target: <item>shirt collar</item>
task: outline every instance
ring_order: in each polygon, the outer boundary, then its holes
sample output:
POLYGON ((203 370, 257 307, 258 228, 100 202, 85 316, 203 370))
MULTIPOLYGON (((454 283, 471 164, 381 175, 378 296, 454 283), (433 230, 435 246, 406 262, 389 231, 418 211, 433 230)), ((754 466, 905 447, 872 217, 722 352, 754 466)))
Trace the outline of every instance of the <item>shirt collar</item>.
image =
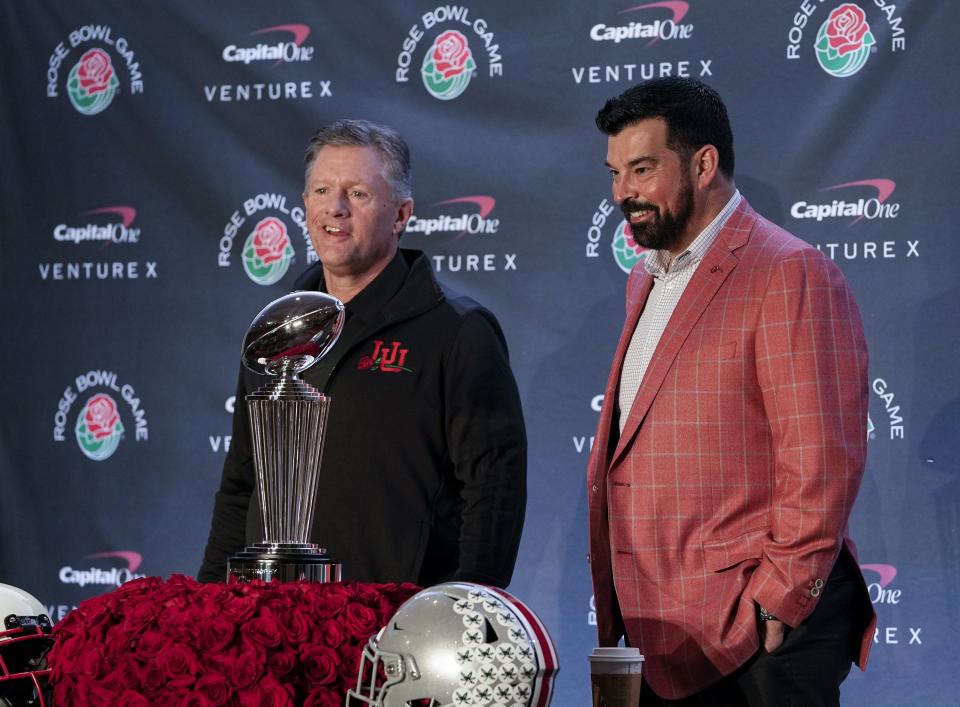
MULTIPOLYGON (((698 235, 686 250, 673 260, 670 272, 676 272, 692 266, 700 262, 730 216, 740 203, 741 197, 739 190, 735 190, 733 194, 726 204, 714 218, 698 235)), ((653 250, 643 263, 647 271, 654 276, 661 276, 667 273, 666 267, 672 258, 669 250, 653 250)))

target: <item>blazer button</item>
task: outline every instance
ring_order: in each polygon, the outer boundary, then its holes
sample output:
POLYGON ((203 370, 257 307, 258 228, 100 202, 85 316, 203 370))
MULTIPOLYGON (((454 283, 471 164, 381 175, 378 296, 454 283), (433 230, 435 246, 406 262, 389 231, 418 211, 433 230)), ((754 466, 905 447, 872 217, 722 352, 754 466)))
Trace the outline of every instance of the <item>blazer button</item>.
POLYGON ((598 491, 598 486, 597 484, 593 484, 592 487, 592 492, 595 493, 598 491))
POLYGON ((810 592, 811 596, 816 597, 814 598, 818 597, 821 593, 821 589, 816 586, 810 590, 810 592))
POLYGON ((592 560, 591 559, 589 552, 586 556, 586 559, 588 563, 592 560))
POLYGON ((824 583, 822 579, 818 578, 814 583, 814 587, 820 589, 824 586, 824 583))

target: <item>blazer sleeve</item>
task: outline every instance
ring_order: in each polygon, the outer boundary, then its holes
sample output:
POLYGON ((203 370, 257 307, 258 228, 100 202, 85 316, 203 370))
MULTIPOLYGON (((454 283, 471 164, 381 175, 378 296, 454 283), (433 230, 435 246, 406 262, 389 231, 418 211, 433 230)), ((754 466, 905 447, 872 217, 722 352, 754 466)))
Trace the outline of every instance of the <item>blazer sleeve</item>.
POLYGON ((515 563, 525 515, 527 444, 519 393, 510 367, 504 336, 492 314, 481 309, 466 314, 449 352, 444 368, 444 422, 449 452, 456 477, 461 484, 463 506, 459 542, 459 564, 454 578, 505 587, 509 584, 515 563))
POLYGON ((761 307, 756 340, 757 373, 774 447, 774 474, 770 512, 772 541, 764 550, 762 561, 748 583, 745 594, 789 625, 796 626, 813 611, 823 585, 841 549, 849 516, 857 494, 865 464, 868 396, 867 353, 860 313, 841 271, 818 251, 806 248, 783 259, 775 267, 761 307))
POLYGON ((226 580, 228 558, 245 547, 246 519, 255 481, 250 442, 244 373, 241 369, 235 402, 231 443, 224 465, 219 489, 215 495, 211 526, 201 566, 197 577, 200 582, 221 582, 226 580))

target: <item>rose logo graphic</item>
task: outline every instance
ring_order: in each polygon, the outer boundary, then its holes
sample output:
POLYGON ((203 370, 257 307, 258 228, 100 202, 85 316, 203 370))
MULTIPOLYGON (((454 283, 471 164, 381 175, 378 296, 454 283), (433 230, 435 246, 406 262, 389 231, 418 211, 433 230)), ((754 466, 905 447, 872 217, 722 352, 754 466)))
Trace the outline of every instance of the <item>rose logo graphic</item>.
POLYGON ((73 68, 68 77, 67 86, 69 98, 73 106, 83 115, 94 115, 104 110, 112 101, 118 89, 119 85, 110 57, 105 51, 98 47, 87 51, 73 68))
POLYGON ((630 231, 628 222, 625 219, 617 229, 612 244, 612 248, 615 260, 621 269, 626 273, 630 273, 634 266, 646 257, 648 250, 636 244, 630 231))
POLYGON ((818 31, 815 45, 816 55, 820 66, 829 74, 836 77, 847 77, 856 73, 865 65, 875 41, 862 9, 855 4, 846 3, 833 10, 818 31))
POLYGON ((280 280, 286 273, 292 260, 294 253, 284 222, 274 217, 266 217, 259 222, 246 240, 243 250, 243 266, 249 277, 259 285, 271 285, 280 280))
POLYGON ((453 100, 464 92, 470 81, 476 68, 466 37, 458 30, 448 30, 439 35, 425 56, 421 69, 421 73, 425 87, 432 96, 441 100, 453 100))
POLYGON ((95 461, 102 461, 110 457, 117 450, 124 428, 119 417, 115 401, 108 395, 100 393, 91 397, 80 412, 75 429, 78 444, 82 452, 89 458, 95 461))

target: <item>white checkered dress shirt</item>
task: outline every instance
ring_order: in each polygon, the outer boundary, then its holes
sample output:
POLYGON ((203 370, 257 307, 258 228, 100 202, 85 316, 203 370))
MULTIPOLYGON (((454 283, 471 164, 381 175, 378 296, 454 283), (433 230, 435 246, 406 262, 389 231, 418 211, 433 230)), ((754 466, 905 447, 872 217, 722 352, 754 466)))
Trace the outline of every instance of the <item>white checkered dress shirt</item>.
POLYGON ((650 361, 670 318, 686 287, 713 241, 741 200, 740 192, 736 189, 733 195, 721 211, 701 232, 685 251, 674 259, 668 271, 667 266, 671 257, 669 251, 663 250, 650 251, 644 261, 644 267, 654 277, 653 285, 626 352, 620 378, 617 413, 619 429, 622 434, 629 411, 650 361))

